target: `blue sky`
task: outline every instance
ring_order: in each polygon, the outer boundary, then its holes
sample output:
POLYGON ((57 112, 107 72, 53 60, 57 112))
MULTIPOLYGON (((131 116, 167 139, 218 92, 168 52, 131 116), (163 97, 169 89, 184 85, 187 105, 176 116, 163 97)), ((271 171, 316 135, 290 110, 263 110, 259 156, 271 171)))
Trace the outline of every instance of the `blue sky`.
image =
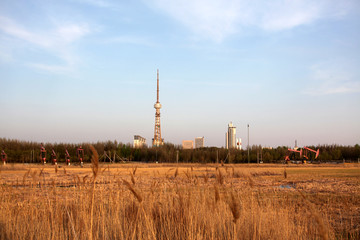
POLYGON ((167 142, 179 144, 183 141, 204 135, 206 146, 224 146, 225 132, 230 121, 237 127, 237 137, 242 138, 243 145, 247 145, 247 124, 250 123, 250 143, 274 147, 280 145, 293 146, 296 138, 299 145, 335 144, 352 145, 360 142, 360 2, 356 0, 303 0, 276 0, 272 1, 250 0, 157 0, 135 1, 79 0, 52 1, 34 0, 21 1, 1 0, 0 5, 0 137, 49 142, 75 142, 113 140, 132 143, 133 135, 138 134, 146 138, 149 145, 153 136, 156 94, 156 69, 160 69, 160 91, 162 135, 167 142))

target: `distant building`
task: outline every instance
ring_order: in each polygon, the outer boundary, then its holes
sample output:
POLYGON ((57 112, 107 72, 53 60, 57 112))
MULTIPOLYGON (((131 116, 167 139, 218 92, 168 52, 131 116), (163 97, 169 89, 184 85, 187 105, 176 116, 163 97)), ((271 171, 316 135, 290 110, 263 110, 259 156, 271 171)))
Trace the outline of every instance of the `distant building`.
POLYGON ((236 127, 234 127, 232 123, 231 121, 228 125, 228 131, 226 133, 226 145, 225 143, 226 149, 232 148, 236 148, 236 127))
POLYGON ((138 135, 134 135, 134 142, 133 144, 134 148, 141 148, 145 146, 146 144, 146 139, 138 135))
POLYGON ((203 148, 204 146, 204 137, 199 137, 195 138, 195 148, 203 148))
POLYGON ((183 149, 193 149, 193 141, 191 140, 184 140, 183 139, 182 144, 183 149))
POLYGON ((240 150, 242 150, 242 142, 241 138, 237 138, 236 141, 236 148, 240 150))

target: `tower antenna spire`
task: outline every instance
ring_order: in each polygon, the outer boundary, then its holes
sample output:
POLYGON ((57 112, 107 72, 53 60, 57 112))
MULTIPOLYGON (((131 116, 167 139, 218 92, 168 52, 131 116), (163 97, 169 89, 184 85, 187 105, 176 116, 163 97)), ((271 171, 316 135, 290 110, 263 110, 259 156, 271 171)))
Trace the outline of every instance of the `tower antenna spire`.
POLYGON ((160 113, 161 105, 159 101, 159 69, 157 69, 157 100, 155 104, 154 105, 155 110, 156 108, 155 118, 154 137, 152 140, 153 140, 153 146, 158 146, 163 145, 163 140, 161 137, 161 132, 160 117, 160 113))
POLYGON ((157 103, 159 103, 159 69, 157 69, 157 103))

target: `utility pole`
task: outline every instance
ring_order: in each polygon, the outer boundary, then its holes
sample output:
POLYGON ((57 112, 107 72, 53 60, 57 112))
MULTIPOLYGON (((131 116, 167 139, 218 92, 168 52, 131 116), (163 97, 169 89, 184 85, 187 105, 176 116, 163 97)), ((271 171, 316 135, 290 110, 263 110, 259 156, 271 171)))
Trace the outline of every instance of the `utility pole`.
POLYGON ((248 131, 248 148, 247 146, 248 150, 248 163, 250 163, 250 159, 249 148, 249 124, 247 125, 248 131))
POLYGON ((156 163, 158 163, 157 156, 157 147, 156 150, 156 163))
POLYGON ((176 162, 178 165, 179 155, 179 150, 176 150, 176 162))

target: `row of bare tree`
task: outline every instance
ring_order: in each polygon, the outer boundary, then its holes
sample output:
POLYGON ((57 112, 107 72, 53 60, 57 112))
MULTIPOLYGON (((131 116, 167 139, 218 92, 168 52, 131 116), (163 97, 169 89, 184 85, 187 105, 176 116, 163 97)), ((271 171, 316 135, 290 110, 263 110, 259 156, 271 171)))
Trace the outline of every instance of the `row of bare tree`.
MULTIPOLYGON (((100 161, 106 161, 115 160, 115 162, 125 159, 134 161, 149 162, 160 162, 164 163, 169 162, 204 163, 214 163, 223 161, 225 163, 248 163, 249 160, 252 163, 260 162, 269 163, 282 163, 287 152, 288 147, 283 146, 271 149, 266 149, 259 146, 251 146, 249 150, 228 150, 223 148, 209 147, 197 149, 187 150, 182 149, 181 146, 168 143, 160 147, 147 148, 147 147, 138 149, 134 148, 129 144, 118 143, 117 141, 105 141, 107 142, 85 143, 80 144, 62 143, 44 143, 43 145, 47 151, 47 158, 50 159, 52 149, 56 152, 57 156, 58 162, 65 162, 65 151, 67 149, 72 158, 71 161, 76 163, 76 149, 80 146, 84 147, 85 157, 85 162, 90 161, 91 157, 91 152, 89 146, 93 145, 101 157, 100 161)), ((40 151, 41 143, 22 141, 10 139, 0 138, 0 149, 6 152, 9 163, 40 163, 40 151)), ((320 149, 320 154, 317 160, 321 162, 332 161, 357 161, 360 157, 360 146, 357 144, 353 146, 329 145, 310 146, 310 148, 316 149, 320 149)), ((309 157, 313 159, 314 155, 309 157)))

